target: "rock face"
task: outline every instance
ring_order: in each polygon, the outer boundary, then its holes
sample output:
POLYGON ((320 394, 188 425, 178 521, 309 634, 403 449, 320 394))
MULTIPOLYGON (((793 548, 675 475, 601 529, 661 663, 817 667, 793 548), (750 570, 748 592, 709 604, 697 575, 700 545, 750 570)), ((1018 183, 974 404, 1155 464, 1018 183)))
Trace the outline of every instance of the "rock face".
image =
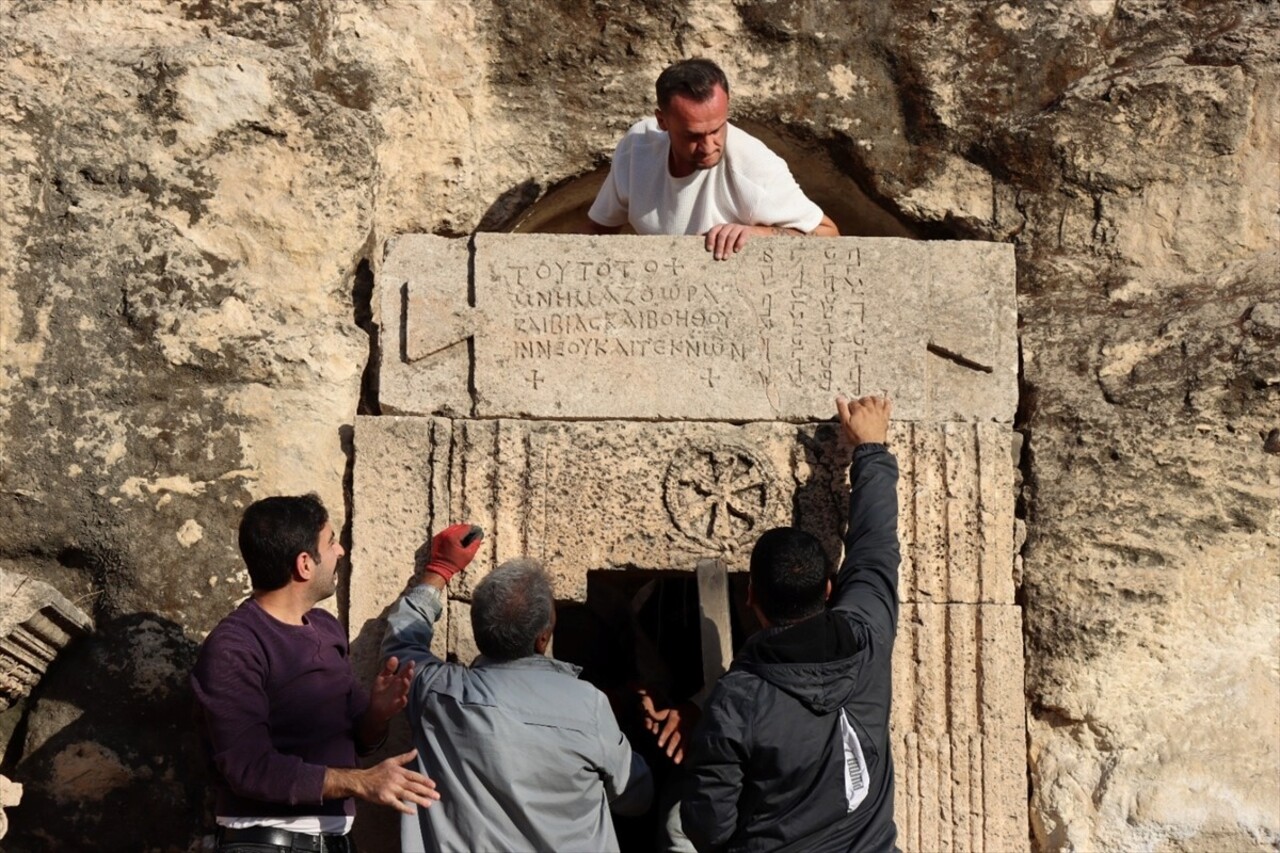
MULTIPOLYGON (((511 226, 602 165, 623 128, 650 110, 652 77, 678 55, 712 55, 731 75, 735 121, 774 129, 800 175, 820 168, 844 181, 823 198, 869 198, 898 220, 904 233, 1010 242, 1016 252, 1022 364, 1019 422, 1024 434, 1020 591, 1025 626, 1030 848, 1096 850, 1271 849, 1280 839, 1280 453, 1280 283, 1277 279, 1280 194, 1280 6, 1243 0, 1173 4, 1151 0, 1071 0, 1059 4, 848 3, 838 0, 511 2, 145 2, 0 5, 0 559, 92 612, 99 633, 66 649, 34 692, 2 772, 26 787, 22 807, 11 810, 6 849, 184 849, 201 827, 202 772, 187 751, 182 672, 198 639, 246 592, 232 533, 241 508, 259 495, 317 490, 343 518, 350 429, 358 412, 378 414, 377 349, 396 345, 371 298, 386 241, 406 232, 453 236, 511 226), (148 839, 119 818, 161 798, 148 839), (58 802, 71 778, 87 787, 73 810, 58 802), (82 666, 112 663, 121 677, 84 679, 82 666)), ((851 207, 837 220, 846 234, 888 233, 851 207)), ((470 405, 453 390, 441 392, 440 408, 470 405)))

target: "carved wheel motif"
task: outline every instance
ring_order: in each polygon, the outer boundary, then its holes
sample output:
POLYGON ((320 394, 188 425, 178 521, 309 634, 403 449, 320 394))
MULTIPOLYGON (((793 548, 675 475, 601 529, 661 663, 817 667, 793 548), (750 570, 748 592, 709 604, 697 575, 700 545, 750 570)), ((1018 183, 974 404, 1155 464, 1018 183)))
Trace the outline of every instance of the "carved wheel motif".
POLYGON ((690 446, 677 452, 669 465, 664 482, 664 502, 673 523, 680 532, 701 545, 719 551, 733 550, 761 527, 774 501, 774 475, 768 465, 751 451, 735 445, 690 446))

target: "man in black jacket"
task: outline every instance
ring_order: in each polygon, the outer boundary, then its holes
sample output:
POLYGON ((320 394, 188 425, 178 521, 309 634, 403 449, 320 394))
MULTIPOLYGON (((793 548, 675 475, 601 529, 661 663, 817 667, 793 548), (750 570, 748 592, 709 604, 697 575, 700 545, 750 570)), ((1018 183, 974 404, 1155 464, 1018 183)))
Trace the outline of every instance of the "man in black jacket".
POLYGON ((843 434, 854 447, 845 558, 832 586, 821 545, 812 535, 791 527, 765 532, 752 551, 748 599, 765 628, 749 640, 712 692, 685 762, 688 775, 681 810, 683 829, 699 850, 894 851, 896 835, 893 808, 894 771, 890 750, 891 657, 898 616, 897 462, 885 445, 891 405, 886 398, 866 397, 852 401, 836 399, 843 434))

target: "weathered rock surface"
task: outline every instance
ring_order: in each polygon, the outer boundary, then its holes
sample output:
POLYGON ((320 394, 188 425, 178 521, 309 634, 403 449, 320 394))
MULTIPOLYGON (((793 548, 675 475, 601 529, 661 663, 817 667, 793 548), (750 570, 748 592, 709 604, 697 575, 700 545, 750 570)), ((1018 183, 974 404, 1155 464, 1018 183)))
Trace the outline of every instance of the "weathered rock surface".
POLYGON ((0 840, 7 833, 8 825, 8 819, 3 809, 19 805, 21 801, 22 791, 22 785, 11 781, 6 777, 0 775, 0 840))
MULTIPOLYGON (((231 535, 240 509, 256 495, 315 490, 343 517, 344 429, 355 420, 377 307, 368 301, 387 239, 410 231, 452 236, 511 224, 556 187, 603 164, 623 127, 650 110, 652 77, 672 57, 711 54, 730 72, 737 120, 779 129, 798 173, 809 160, 848 177, 822 200, 864 194, 917 233, 1013 242, 1016 251, 1024 370, 1019 423, 1025 433, 1022 575, 1032 784, 1030 846, 1058 850, 1268 850, 1280 840, 1280 477, 1275 256, 1280 202, 1280 6, 1246 0, 1174 4, 1156 0, 1070 0, 1059 4, 849 3, 838 0, 711 2, 237 2, 0 3, 0 558, 92 611, 111 659, 140 651, 154 624, 173 623, 194 643, 246 590, 231 535)), ((199 822, 195 764, 133 784, 158 757, 177 769, 183 709, 161 702, 155 716, 129 730, 109 709, 136 704, 119 681, 91 682, 57 660, 36 691, 27 731, 68 732, 6 756, 5 774, 27 786, 5 849, 83 848, 98 824, 164 798, 155 834, 128 849, 182 848, 199 822), (54 821, 59 774, 90 764, 96 787, 73 821, 54 821)), ((878 233, 852 213, 839 221, 845 233, 878 233)))

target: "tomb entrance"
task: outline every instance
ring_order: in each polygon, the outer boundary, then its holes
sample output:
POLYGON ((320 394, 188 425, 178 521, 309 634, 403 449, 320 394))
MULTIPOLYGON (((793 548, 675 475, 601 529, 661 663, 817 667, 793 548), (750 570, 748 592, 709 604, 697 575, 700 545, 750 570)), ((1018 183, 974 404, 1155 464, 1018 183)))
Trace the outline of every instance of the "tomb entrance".
MULTIPOLYGON (((702 632, 718 565, 720 658, 730 656, 741 580, 754 539, 772 526, 795 525, 816 534, 837 563, 847 502, 849 452, 836 441, 833 397, 888 392, 896 402, 890 442, 900 462, 901 617, 895 655, 893 726, 899 844, 906 850, 1007 850, 1026 844, 1026 772, 1021 615, 1014 599, 1014 472, 1012 422, 1018 398, 1013 247, 981 242, 923 242, 892 238, 756 239, 730 261, 713 262, 699 238, 478 234, 469 240, 407 234, 390 242, 376 282, 382 321, 379 414, 356 422, 349 615, 352 633, 364 636, 403 587, 425 533, 464 519, 486 528, 486 545, 471 568, 451 585, 435 651, 467 662, 475 655, 468 605, 474 585, 499 563, 521 555, 541 560, 552 577, 562 616, 581 633, 558 632, 554 648, 563 655, 592 654, 598 682, 609 681, 607 643, 592 648, 589 631, 619 608, 690 644, 688 607, 650 602, 695 594, 699 611, 696 653, 705 670, 713 643, 702 632)), ((658 642, 658 662, 682 673, 658 642)))

